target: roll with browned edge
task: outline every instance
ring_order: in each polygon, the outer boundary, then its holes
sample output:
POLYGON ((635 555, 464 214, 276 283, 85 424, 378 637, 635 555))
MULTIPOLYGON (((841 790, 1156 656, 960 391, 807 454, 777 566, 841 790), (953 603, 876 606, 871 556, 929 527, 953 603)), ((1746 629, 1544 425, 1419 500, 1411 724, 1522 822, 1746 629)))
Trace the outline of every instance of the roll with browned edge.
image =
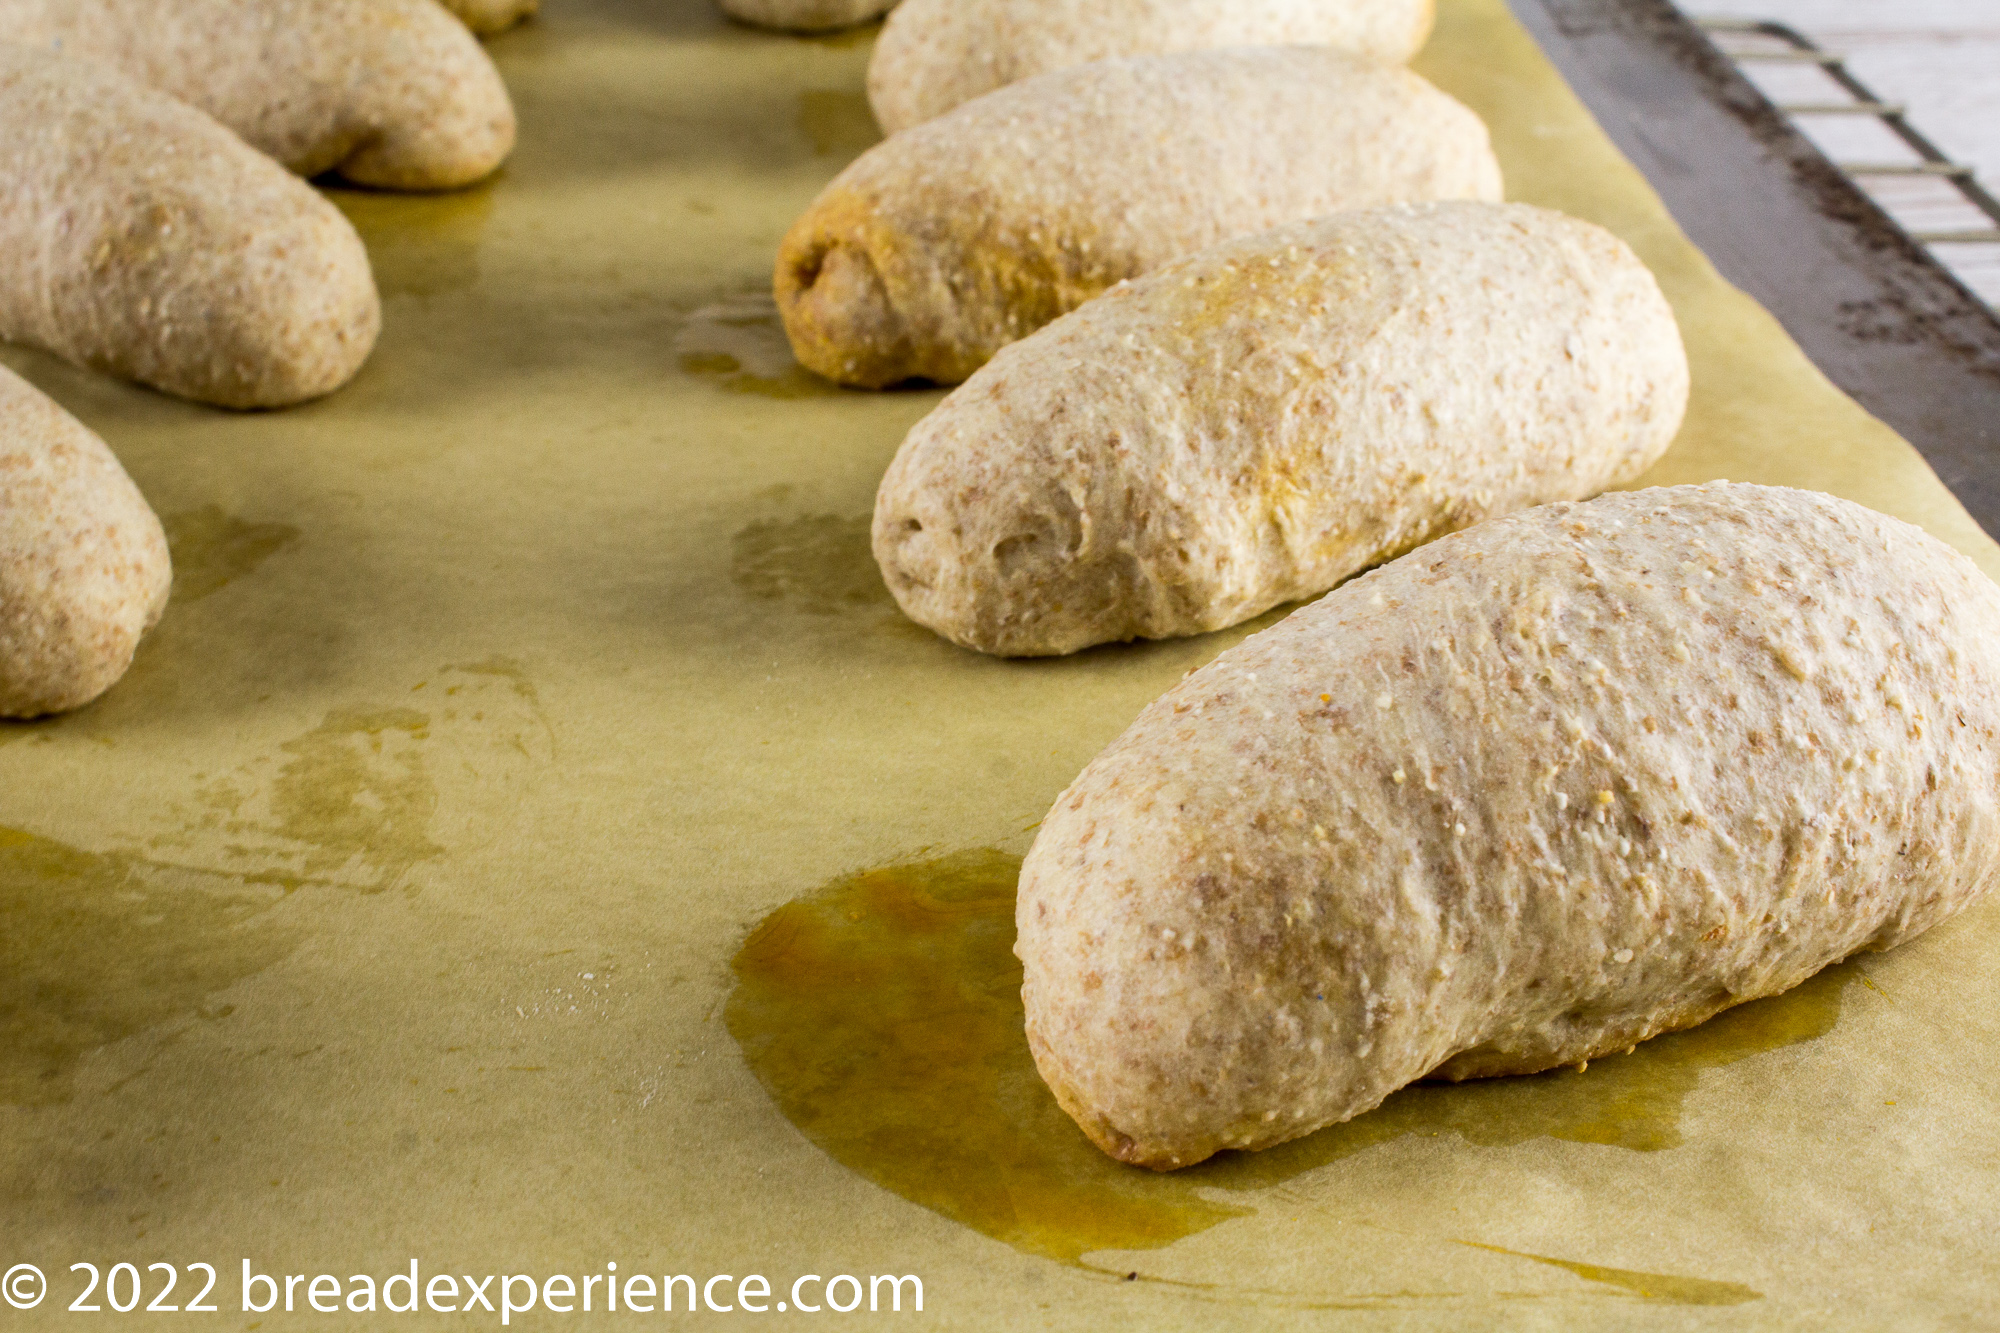
POLYGON ((100 696, 124 675, 142 636, 159 621, 168 600, 172 575, 167 544, 159 521, 103 440, 5 366, 0 366, 0 717, 29 718, 76 709, 100 696))
POLYGON ((153 87, 202 109, 293 171, 309 178, 332 170, 357 183, 391 189, 429 190, 461 187, 486 177, 508 157, 516 138, 515 112, 496 68, 467 28, 433 0, 0 0, 0 40, 28 43, 110 63, 153 87))
POLYGON ((1337 211, 1396 202, 1500 198, 1501 178, 1485 127, 1475 114, 1410 71, 1324 49, 1265 47, 1103 61, 1016 84, 875 146, 831 182, 781 243, 775 292, 797 357, 806 367, 841 383, 876 389, 913 378, 957 384, 1011 343, 1120 282, 1222 240, 1337 211))
POLYGON ((1156 701, 1059 798, 1024 865, 1017 908, 1028 1038, 1042 1076, 1088 1135, 1113 1157, 1162 1170, 1189 1165, 1225 1148, 1263 1149, 1367 1112, 1411 1080, 1519 1074, 1586 1062, 1790 987, 1854 953, 1898 946, 1975 902, 2000 874, 2000 591, 1969 561, 1913 527, 1823 494, 1713 483, 1538 508, 1457 534, 1373 572, 1231 650, 1156 701))
POLYGON ((802 32, 821 32, 850 27, 876 19, 896 6, 897 0, 718 0, 721 10, 730 17, 739 21, 772 29, 802 32))
POLYGON ((181 396, 234 408, 281 407, 328 393, 351 378, 366 358, 380 329, 380 307, 366 252, 352 226, 331 204, 205 114, 96 63, 0 43, 0 283, 0 339, 35 344, 83 365, 110 371, 181 396))
POLYGON ((535 14, 539 7, 539 0, 441 0, 445 7, 461 19, 473 33, 483 36, 495 34, 511 28, 535 14))
MULTIPOLYGON (((1392 64, 1406 61, 1422 48, 1432 29, 1435 0, 906 0, 887 21, 871 59, 867 92, 880 125, 890 135, 941 115, 970 100, 1017 81, 1106 58, 1244 46, 1322 45, 1392 64)), ((1185 131, 1189 127, 1161 125, 1161 131, 1185 131)))
POLYGON ((1059 655, 1104 642, 1195 634, 1237 624, 1273 606, 1322 593, 1348 576, 1454 530, 1529 505, 1588 496, 1636 478, 1674 439, 1688 398, 1688 367, 1673 314, 1650 273, 1623 243, 1597 226, 1525 204, 1445 203, 1355 212, 1228 242, 1117 289, 1003 352, 912 429, 880 485, 872 540, 886 583, 910 618, 965 646, 1004 656, 1059 655))

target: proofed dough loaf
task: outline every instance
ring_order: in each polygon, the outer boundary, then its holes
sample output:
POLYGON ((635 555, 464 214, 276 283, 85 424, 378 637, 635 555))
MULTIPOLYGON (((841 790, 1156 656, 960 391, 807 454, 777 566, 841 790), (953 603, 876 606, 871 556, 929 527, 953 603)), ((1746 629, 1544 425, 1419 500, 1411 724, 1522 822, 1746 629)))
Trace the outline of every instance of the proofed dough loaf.
POLYGON ((194 399, 236 408, 282 406, 325 394, 347 381, 366 359, 380 328, 380 306, 365 249, 350 223, 329 202, 201 112, 146 87, 107 66, 0 42, 0 313, 0 339, 33 343, 70 359, 194 399))
POLYGON ((1635 478, 1671 443, 1685 410, 1689 373, 1674 317, 1652 276, 1624 244, 1597 226, 1525 204, 1445 203, 1350 213, 1228 242, 1120 287, 1002 352, 910 431, 878 491, 872 542, 887 584, 910 617, 968 648, 1009 656, 1061 654, 1108 641, 1193 634, 1233 625, 1278 604, 1319 594, 1353 573, 1454 530, 1532 504, 1585 497, 1635 478))
POLYGON ((484 36, 504 31, 532 16, 539 10, 539 0, 441 0, 445 7, 460 18, 474 33, 484 36))
POLYGON ((105 692, 125 673, 141 636, 158 622, 169 598, 171 571, 166 540, 158 519, 103 441, 12 371, 0 365, 0 717, 27 718, 79 708, 105 692))
POLYGON ((879 17, 896 6, 897 0, 718 0, 721 9, 733 19, 772 29, 807 32, 827 31, 856 25, 879 17))
POLYGON ((1368 1111, 1410 1080, 1526 1073, 1587 1061, 1790 987, 1857 951, 1895 947, 1968 906, 2000 874, 2000 591, 1970 562, 1915 528, 1824 494, 1715 483, 1537 508, 1440 540, 1354 582, 1228 652, 1159 699, 1057 799, 1023 868, 1017 912, 1029 1040, 1043 1077, 1093 1140, 1117 1158, 1166 1170, 1228 1148, 1264 1148, 1368 1111))
POLYGON ((293 171, 309 177, 333 170, 360 184, 396 189, 441 189, 466 185, 492 173, 512 150, 516 132, 514 111, 498 72, 469 30, 432 0, 0 0, 0 41, 23 42, 111 63, 143 82, 202 109, 293 171))
MULTIPOLYGON (((877 43, 868 74, 869 99, 885 132, 894 134, 1005 85, 1040 74, 1111 57, 1243 46, 1324 45, 1385 62, 1403 63, 1421 49, 1434 23, 1434 0, 906 0, 890 17, 877 43)), ((1185 132, 1193 126, 1160 126, 1185 132)))
POLYGON ((795 353, 805 366, 840 383, 875 388, 918 377, 944 383, 961 382, 1001 348, 1116 284, 1218 241, 1344 210, 1397 202, 1500 198, 1501 178, 1485 126, 1474 113, 1408 70, 1319 48, 1269 47, 1108 60, 1018 83, 873 147, 830 183, 782 242, 774 285, 795 353))

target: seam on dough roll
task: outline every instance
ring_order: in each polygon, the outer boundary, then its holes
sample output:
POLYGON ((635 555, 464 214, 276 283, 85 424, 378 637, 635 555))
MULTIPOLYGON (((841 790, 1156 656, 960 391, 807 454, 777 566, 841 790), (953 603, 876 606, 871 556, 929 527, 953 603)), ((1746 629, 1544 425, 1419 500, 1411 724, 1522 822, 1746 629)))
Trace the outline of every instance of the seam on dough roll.
POLYGON ((1095 1142, 1120 1159, 1165 1170, 1228 1148, 1264 1148, 1367 1111, 1410 1080, 1527 1073, 1591 1060, 1789 987, 1857 951, 1895 947, 1968 906, 2000 875, 2000 592, 1971 562, 1913 527, 1826 495, 1726 483, 1627 493, 1537 509, 1458 533, 1369 574, 1224 654, 1151 705, 1056 801, 1023 868, 1017 912, 1029 1041, 1046 1082, 1095 1142))
POLYGON ((905 0, 889 18, 874 50, 868 74, 868 98, 885 133, 894 134, 949 112, 961 104, 1017 81, 1107 58, 1250 46, 1325 46, 1387 63, 1403 64, 1423 47, 1434 22, 1434 0, 905 0))
POLYGON ((160 619, 170 594, 171 568, 166 539, 157 518, 103 440, 5 366, 0 366, 0 717, 30 718, 79 708, 107 691, 128 669, 138 642, 160 619))
POLYGON ((782 31, 821 32, 850 27, 876 19, 895 7, 897 0, 718 0, 719 7, 729 17, 745 23, 782 31))
POLYGON ((796 355, 808 368, 839 382, 875 389, 913 378, 961 382, 1004 347, 1121 282, 1223 240, 1337 212, 1392 203, 1455 199, 1498 200, 1502 182, 1486 128, 1474 113, 1408 70, 1323 49, 1266 47, 1108 60, 1016 84, 873 147, 831 182, 783 239, 774 287, 796 355))
POLYGON ((258 149, 304 177, 334 171, 357 183, 391 189, 427 190, 462 187, 492 174, 511 152, 517 135, 513 107, 495 66, 465 25, 432 0, 0 0, 0 37, 113 64, 132 77, 210 114, 258 149))
POLYGON ((878 491, 872 542, 887 585, 909 617, 964 646, 1006 656, 1060 655, 1105 642, 1205 633, 1323 591, 1362 569, 1484 518, 1552 500, 1580 499, 1636 478, 1674 439, 1688 399, 1688 366, 1672 312, 1651 275, 1625 245, 1600 227, 1526 204, 1443 203, 1349 213, 1220 245, 1118 288, 1002 352, 909 432, 878 491))
POLYGON ((0 254, 0 338, 33 343, 83 365, 110 371, 184 397, 235 408, 280 407, 326 394, 352 378, 372 349, 380 327, 380 306, 366 251, 354 229, 333 205, 205 115, 95 63, 0 43, 0 254))

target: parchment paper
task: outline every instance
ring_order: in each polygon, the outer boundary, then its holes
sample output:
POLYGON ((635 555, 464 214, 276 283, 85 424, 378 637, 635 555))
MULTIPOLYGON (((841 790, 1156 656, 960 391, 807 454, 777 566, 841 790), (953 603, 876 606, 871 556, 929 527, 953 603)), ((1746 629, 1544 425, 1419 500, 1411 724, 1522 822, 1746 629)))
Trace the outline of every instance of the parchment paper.
MULTIPOLYGON (((1151 697, 1248 631, 1028 665, 979 660, 903 623, 875 578, 864 535, 875 485, 904 432, 939 395, 837 393, 792 366, 766 293, 777 237, 825 181, 875 136, 861 94, 869 35, 806 41, 724 25, 702 0, 548 0, 544 19, 493 44, 520 106, 523 146, 497 183, 456 197, 338 196, 369 240, 388 307, 383 343, 359 381, 324 403, 280 415, 229 415, 164 399, 14 348, 4 357, 107 437, 171 527, 180 582, 169 616, 119 690, 81 715, 0 735, 0 1261, 39 1263, 60 1297, 7 1327, 68 1327, 69 1262, 210 1262, 225 1272, 223 1327, 465 1327, 491 1318, 233 1313, 238 1262, 268 1273, 572 1272, 921 1274, 931 1326, 1756 1328, 1979 1327, 2000 1301, 1999 904, 1978 909, 1902 951, 1861 960, 1727 1035, 1513 1091, 1419 1092, 1313 1159, 1158 1187, 1210 1216, 1172 1243, 1077 1253, 999 1237, 968 1204, 950 1172, 892 1179, 839 1158, 799 1126, 728 1028, 739 947, 763 920, 875 866, 1006 867, 1056 793, 1151 697)), ((1918 522, 2000 573, 1996 550, 1907 446, 1828 385, 1766 314, 1717 278, 1495 0, 1449 0, 1422 69, 1492 124, 1514 196, 1598 219, 1634 243, 1673 296, 1694 357, 1696 397, 1686 434, 1649 481, 1738 478, 1822 488, 1918 522)), ((882 1159, 917 1130, 885 1106, 882 1159)))

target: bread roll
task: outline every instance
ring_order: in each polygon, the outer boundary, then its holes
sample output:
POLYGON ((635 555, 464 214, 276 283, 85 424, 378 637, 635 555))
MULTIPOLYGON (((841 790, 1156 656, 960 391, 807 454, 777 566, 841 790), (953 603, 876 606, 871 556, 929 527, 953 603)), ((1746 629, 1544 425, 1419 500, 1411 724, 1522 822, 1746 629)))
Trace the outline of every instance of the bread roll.
POLYGON ((739 21, 773 29, 807 32, 827 31, 852 26, 875 19, 895 7, 897 0, 718 0, 721 8, 728 16, 739 21))
POLYGON ((504 31, 532 16, 538 11, 539 0, 442 0, 446 8, 459 17, 473 33, 484 36, 504 31))
POLYGON ((1195 634, 1239 623, 1275 605, 1319 594, 1353 573, 1474 522, 1549 500, 1581 498, 1637 477, 1673 440, 1685 408, 1689 374, 1673 315, 1650 274, 1623 243, 1596 226, 1524 204, 1447 203, 1350 213, 1220 245, 1115 290, 1000 354, 911 430, 879 488, 873 545, 886 582, 910 618, 967 647, 1006 656, 1057 655, 1107 641, 1195 634))
POLYGON ((135 78, 209 113, 257 148, 304 177, 334 171, 357 183, 392 189, 442 189, 466 185, 492 173, 512 150, 516 131, 512 104, 492 62, 466 28, 432 0, 0 0, 0 39, 35 44, 114 64, 135 78))
POLYGON ((1111 57, 1248 46, 1323 45, 1384 62, 1403 63, 1420 50, 1432 30, 1434 0, 908 0, 893 13, 878 41, 868 72, 869 99, 884 131, 893 134, 943 114, 965 102, 1019 80, 1111 57))
POLYGON ((141 636, 158 622, 168 600, 172 572, 161 524, 103 441, 9 369, 0 365, 0 717, 27 718, 78 708, 104 693, 125 673, 141 636))
POLYGON ((1218 658, 1150 706, 1059 798, 1023 868, 1017 909, 1028 1035, 1039 1069, 1063 1106, 1107 1153, 1160 1170, 1188 1165, 1225 1148, 1264 1148, 1366 1112, 1411 1080, 1527 1073, 1585 1062, 1792 986, 1857 951, 1895 947, 1966 907, 2000 874, 2000 592, 1971 563, 1915 528, 1821 494, 1715 483, 1536 508, 1450 537, 1354 582, 1218 658))
POLYGON ((827 187, 782 243, 774 285, 796 354, 805 366, 840 383, 877 388, 914 377, 959 383, 1003 347, 1118 283, 1221 240, 1347 209, 1397 202, 1501 196, 1500 171, 1479 117, 1413 73, 1323 48, 1255 48, 1107 61, 1019 83, 871 148, 827 187))
POLYGON ((282 406, 325 394, 348 380, 365 360, 379 331, 380 308, 366 253, 352 226, 332 205, 201 112, 141 86, 106 66, 0 43, 0 285, 0 338, 36 344, 65 357, 198 400, 238 408, 282 406))

